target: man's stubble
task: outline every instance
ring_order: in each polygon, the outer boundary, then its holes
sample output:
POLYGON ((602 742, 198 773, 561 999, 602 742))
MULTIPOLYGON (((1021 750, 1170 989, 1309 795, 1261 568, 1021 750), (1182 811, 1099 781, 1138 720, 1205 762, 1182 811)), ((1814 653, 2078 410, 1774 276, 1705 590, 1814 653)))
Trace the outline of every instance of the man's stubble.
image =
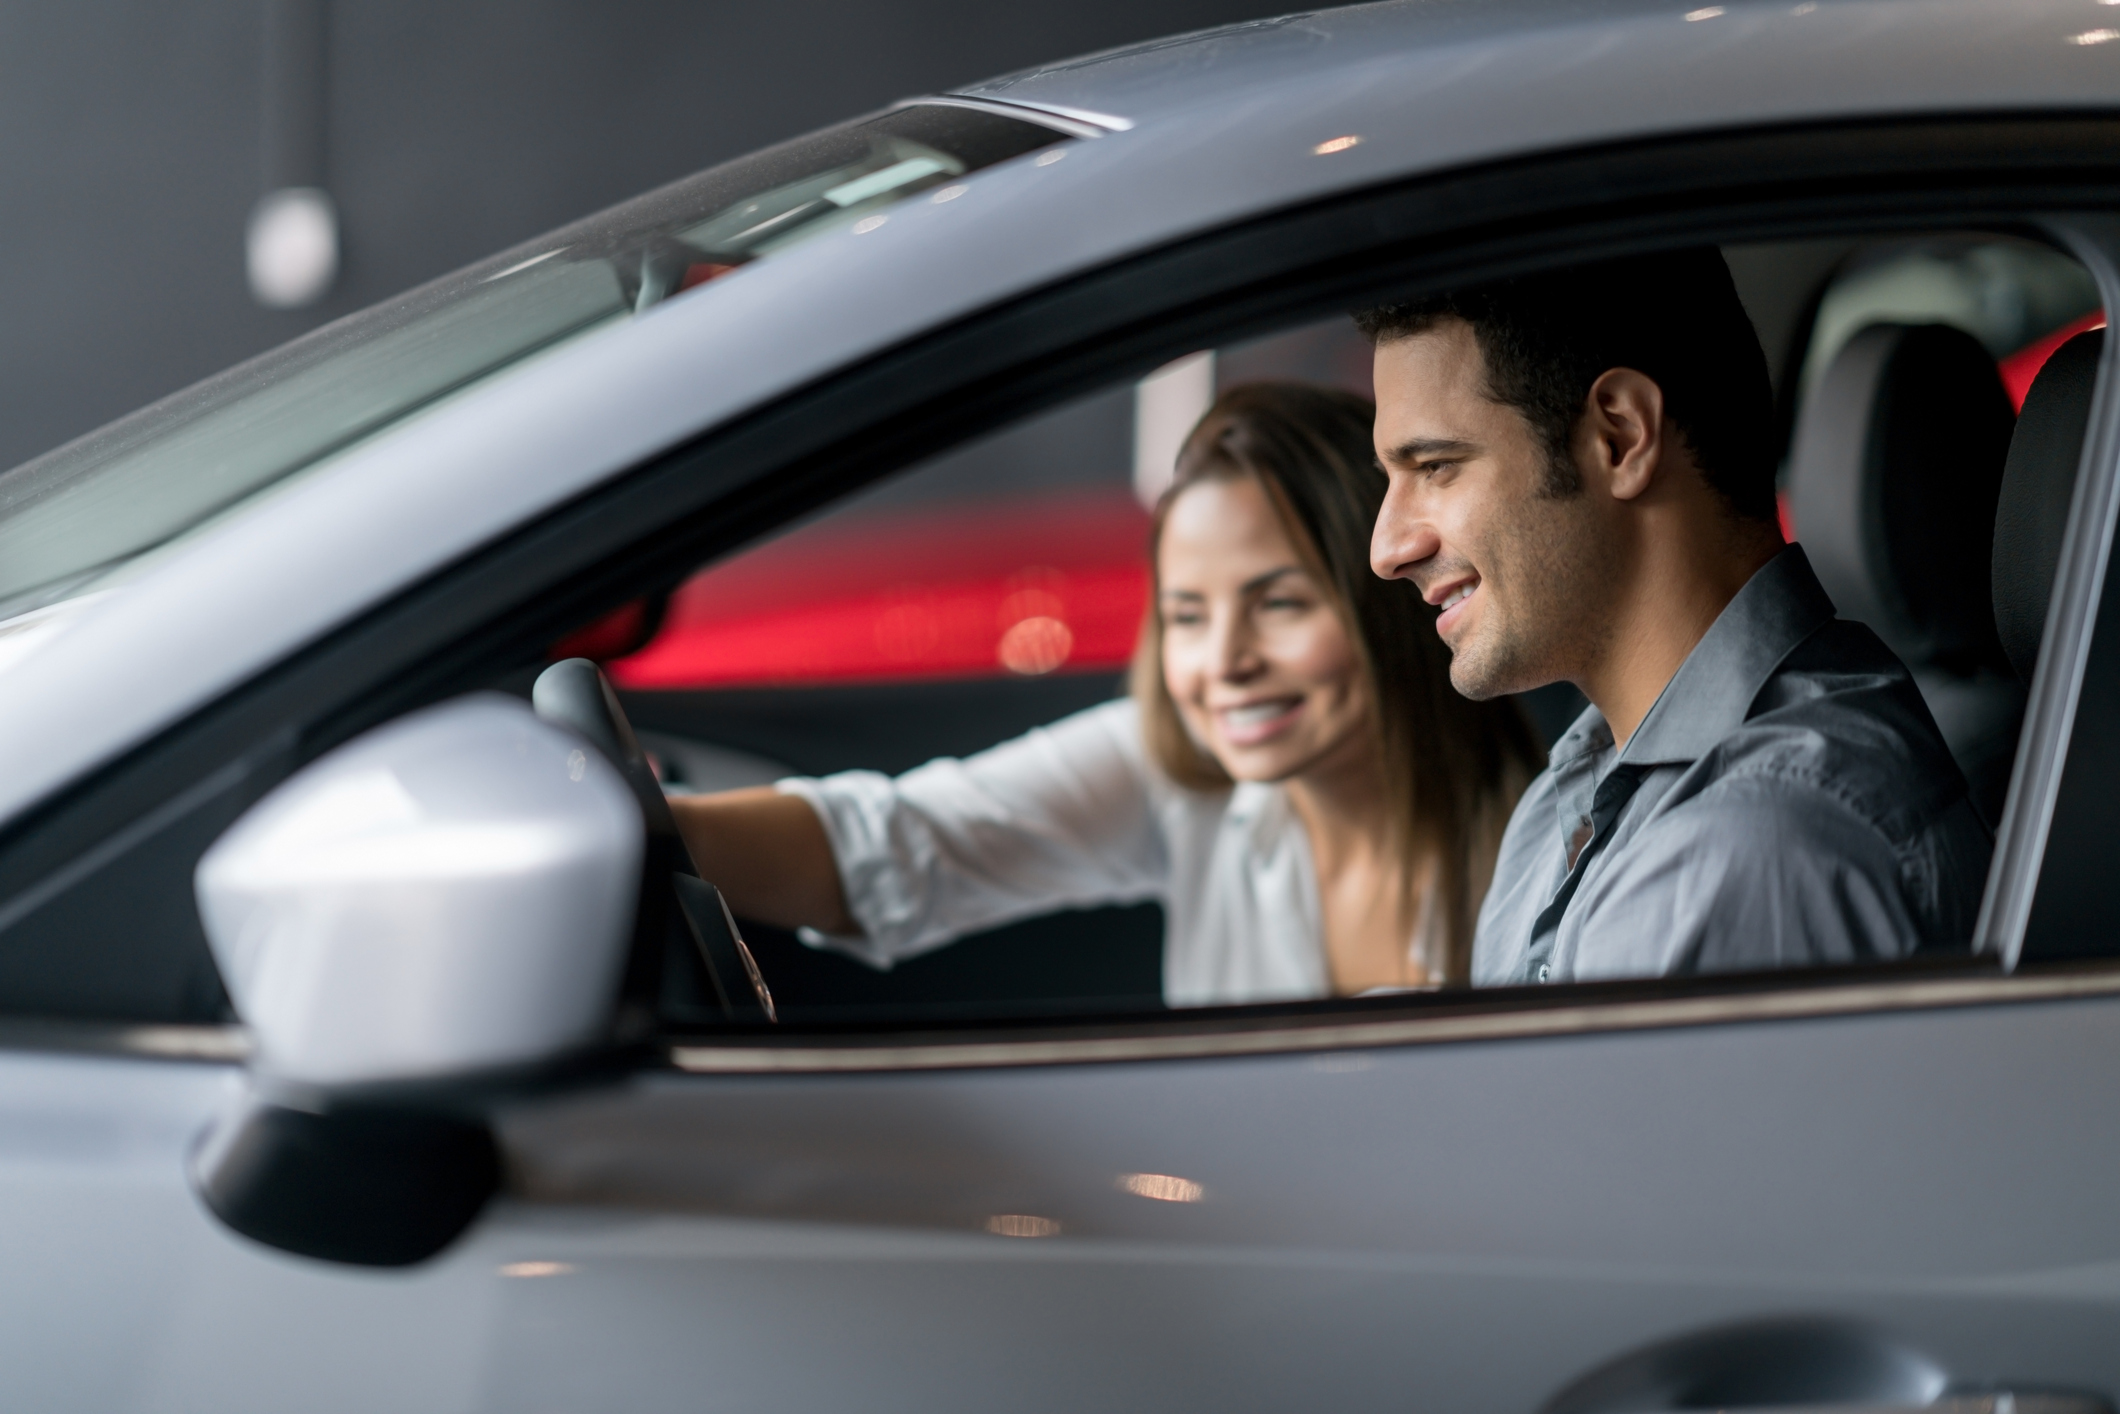
POLYGON ((1594 523, 1586 496, 1579 488, 1571 494, 1538 493, 1524 499, 1485 549, 1481 593, 1491 593, 1476 636, 1453 650, 1450 677, 1459 694, 1476 701, 1529 690, 1579 675, 1579 665, 1599 655, 1611 630, 1603 603, 1618 579, 1618 553, 1594 523))

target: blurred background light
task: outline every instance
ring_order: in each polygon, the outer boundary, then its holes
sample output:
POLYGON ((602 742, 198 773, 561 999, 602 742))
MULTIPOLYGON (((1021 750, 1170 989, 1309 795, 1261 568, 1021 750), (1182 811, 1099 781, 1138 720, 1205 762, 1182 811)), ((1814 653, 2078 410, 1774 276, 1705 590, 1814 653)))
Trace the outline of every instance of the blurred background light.
POLYGON ((246 266, 251 291, 258 302, 271 309, 293 309, 313 304, 327 292, 338 269, 337 217, 328 195, 319 188, 303 187, 274 190, 261 199, 250 220, 246 244, 246 266))

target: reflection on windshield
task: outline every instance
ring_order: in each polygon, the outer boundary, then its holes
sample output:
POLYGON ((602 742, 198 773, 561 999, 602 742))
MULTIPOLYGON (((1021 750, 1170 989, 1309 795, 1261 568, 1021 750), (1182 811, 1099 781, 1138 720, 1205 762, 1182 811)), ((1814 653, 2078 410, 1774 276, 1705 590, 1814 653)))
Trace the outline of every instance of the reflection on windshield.
POLYGON ((1040 124, 961 107, 917 105, 781 145, 685 180, 301 339, 0 476, 0 618, 83 593, 127 562, 292 473, 503 367, 613 318, 636 312, 968 173, 1068 139, 1040 124))
POLYGON ((618 280, 606 265, 554 264, 508 289, 484 288, 404 327, 389 329, 178 420, 125 438, 117 428, 28 465, 0 480, 0 604, 132 555, 292 470, 348 443, 470 379, 622 309, 618 280))

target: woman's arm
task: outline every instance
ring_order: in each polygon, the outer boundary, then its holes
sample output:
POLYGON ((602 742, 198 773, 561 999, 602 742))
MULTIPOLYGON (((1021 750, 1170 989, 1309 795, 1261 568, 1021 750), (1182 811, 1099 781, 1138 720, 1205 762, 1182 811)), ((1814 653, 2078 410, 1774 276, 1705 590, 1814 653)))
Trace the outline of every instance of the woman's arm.
POLYGON ((721 890, 734 913, 782 928, 808 927, 834 936, 853 936, 862 930, 850 914, 832 847, 814 810, 805 799, 766 786, 705 795, 673 797, 670 803, 678 828, 701 874, 721 890))
POLYGON ((1134 708, 1123 701, 1093 708, 962 760, 943 757, 894 778, 871 771, 848 771, 820 778, 792 778, 772 787, 672 799, 673 814, 701 872, 723 890, 733 911, 777 926, 815 929, 819 941, 881 969, 963 935, 1056 908, 1155 898, 1168 874, 1164 846, 1155 821, 1134 708))

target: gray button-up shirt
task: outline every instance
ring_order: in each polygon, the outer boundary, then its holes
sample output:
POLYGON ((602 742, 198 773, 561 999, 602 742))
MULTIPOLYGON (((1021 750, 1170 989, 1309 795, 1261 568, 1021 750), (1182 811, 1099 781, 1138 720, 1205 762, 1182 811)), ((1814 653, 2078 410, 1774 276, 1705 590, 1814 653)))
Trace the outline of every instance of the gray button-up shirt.
POLYGON ((1791 545, 1754 575, 1692 651, 1622 751, 1598 709, 1587 709, 1561 738, 1511 818, 1477 929, 1472 970, 1475 985, 1647 976, 1886 959, 1967 942, 1979 904, 1992 843, 1910 674, 1869 629, 1839 619, 1800 548, 1791 545))

